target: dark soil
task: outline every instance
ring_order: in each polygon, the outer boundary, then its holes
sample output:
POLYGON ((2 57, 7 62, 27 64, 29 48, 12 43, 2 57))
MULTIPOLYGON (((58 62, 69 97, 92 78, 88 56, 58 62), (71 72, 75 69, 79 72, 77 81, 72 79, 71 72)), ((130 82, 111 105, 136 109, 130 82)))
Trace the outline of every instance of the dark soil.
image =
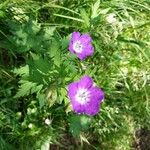
MULTIPOLYGON (((134 141, 131 149, 134 150, 150 150, 150 130, 146 129, 140 129, 135 132, 134 141)), ((71 135, 66 135, 68 134, 64 135, 65 136, 61 139, 60 140, 61 145, 54 145, 54 144, 50 146, 50 150, 74 150, 74 149, 78 150, 78 146, 81 144, 76 141, 75 140, 71 135)), ((82 149, 94 150, 92 149, 94 148, 87 146, 89 147, 85 146, 87 147, 82 149)))
POLYGON ((67 134, 65 134, 60 140, 59 142, 61 143, 59 145, 55 145, 55 144, 50 145, 50 150, 72 150, 77 149, 77 145, 78 145, 77 141, 75 141, 75 140, 71 135, 67 134))
POLYGON ((146 129, 139 129, 141 130, 137 130, 135 134, 135 140, 133 144, 133 146, 135 149, 136 150, 150 150, 150 130, 146 129))

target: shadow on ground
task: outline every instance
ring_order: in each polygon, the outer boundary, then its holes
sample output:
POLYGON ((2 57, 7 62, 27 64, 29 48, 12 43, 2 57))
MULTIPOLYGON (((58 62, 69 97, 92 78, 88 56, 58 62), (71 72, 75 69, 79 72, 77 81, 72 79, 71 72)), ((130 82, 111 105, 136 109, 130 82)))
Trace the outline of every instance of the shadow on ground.
POLYGON ((144 129, 139 129, 141 130, 137 130, 135 134, 135 141, 134 139, 133 147, 137 150, 150 150, 150 130, 144 129))

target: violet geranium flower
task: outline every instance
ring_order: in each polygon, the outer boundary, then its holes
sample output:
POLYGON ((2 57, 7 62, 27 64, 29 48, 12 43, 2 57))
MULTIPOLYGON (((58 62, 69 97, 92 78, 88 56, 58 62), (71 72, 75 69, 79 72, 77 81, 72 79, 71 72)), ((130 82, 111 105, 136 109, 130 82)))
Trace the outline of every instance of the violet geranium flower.
POLYGON ((87 57, 92 55, 94 51, 94 46, 93 48, 91 41, 92 43, 92 40, 89 34, 82 34, 82 35, 78 32, 73 32, 72 35, 69 45, 69 51, 72 53, 76 54, 77 56, 80 60, 84 60, 87 57))
POLYGON ((97 114, 99 111, 100 104, 103 100, 104 99, 104 95, 103 91, 99 88, 93 85, 93 80, 89 76, 85 76, 81 78, 79 82, 74 82, 68 85, 68 96, 71 102, 72 107, 75 112, 78 113, 90 115, 92 116, 97 114))

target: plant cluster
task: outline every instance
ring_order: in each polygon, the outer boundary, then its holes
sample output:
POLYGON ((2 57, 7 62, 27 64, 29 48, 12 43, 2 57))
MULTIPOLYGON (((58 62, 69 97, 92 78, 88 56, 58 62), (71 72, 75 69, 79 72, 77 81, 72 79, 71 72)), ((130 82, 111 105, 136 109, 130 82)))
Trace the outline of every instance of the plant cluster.
POLYGON ((61 149, 98 149, 127 150, 131 149, 135 130, 141 128, 150 128, 150 107, 149 94, 150 72, 149 68, 150 62, 150 33, 149 23, 150 4, 149 0, 135 0, 131 1, 117 0, 51 0, 1 0, 0 5, 0 150, 39 150, 47 150, 57 146, 61 149), (93 93, 94 102, 90 103, 89 93, 93 93), (104 97, 103 90, 105 94, 105 99, 99 111, 99 105, 104 97), (80 107, 87 102, 91 104, 86 108, 80 107), (77 87, 81 87, 79 91, 77 87), (75 97, 77 101, 73 101, 75 97))

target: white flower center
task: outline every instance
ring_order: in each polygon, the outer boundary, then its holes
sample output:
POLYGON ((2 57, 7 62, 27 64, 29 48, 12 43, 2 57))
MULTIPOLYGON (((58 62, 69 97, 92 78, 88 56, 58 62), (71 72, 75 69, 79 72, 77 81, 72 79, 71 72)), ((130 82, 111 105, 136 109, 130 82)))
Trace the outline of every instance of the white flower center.
POLYGON ((76 41, 73 45, 73 49, 74 49, 76 53, 81 53, 83 49, 83 46, 80 41, 76 41))
POLYGON ((81 88, 79 88, 75 97, 76 101, 77 101, 81 104, 85 104, 85 103, 89 102, 90 98, 90 93, 87 89, 81 88))

